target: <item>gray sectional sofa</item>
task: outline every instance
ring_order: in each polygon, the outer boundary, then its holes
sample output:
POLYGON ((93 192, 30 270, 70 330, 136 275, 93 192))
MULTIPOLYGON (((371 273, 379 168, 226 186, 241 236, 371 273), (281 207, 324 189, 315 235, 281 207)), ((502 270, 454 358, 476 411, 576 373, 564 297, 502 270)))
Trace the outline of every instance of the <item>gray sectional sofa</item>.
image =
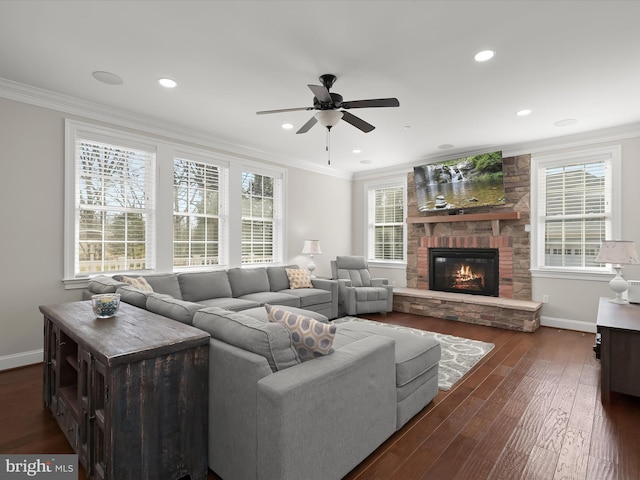
POLYGON ((338 307, 337 281, 313 279, 314 289, 289 289, 284 267, 269 267, 265 269, 233 269, 225 271, 144 276, 155 292, 143 292, 110 277, 96 277, 90 283, 90 293, 119 292, 124 301, 197 327, 210 334, 209 363, 208 465, 223 480, 339 480, 354 468, 433 400, 438 390, 438 365, 441 353, 440 345, 436 340, 388 325, 344 319, 332 323, 327 320, 336 316, 338 307), (293 331, 280 322, 269 322, 264 304, 270 302, 292 314, 335 325, 331 354, 304 361, 296 350, 293 331))
POLYGON ((330 319, 338 317, 338 286, 336 281, 316 278, 311 279, 314 288, 291 288, 286 269, 299 269, 296 265, 256 268, 234 268, 226 270, 154 274, 142 275, 154 292, 141 291, 122 281, 122 276, 117 275, 111 276, 101 275, 93 278, 89 281, 85 299, 96 293, 120 293, 122 301, 163 315, 185 323, 192 323, 193 313, 204 307, 219 307, 234 311, 240 311, 270 304, 295 307, 319 313, 330 319))

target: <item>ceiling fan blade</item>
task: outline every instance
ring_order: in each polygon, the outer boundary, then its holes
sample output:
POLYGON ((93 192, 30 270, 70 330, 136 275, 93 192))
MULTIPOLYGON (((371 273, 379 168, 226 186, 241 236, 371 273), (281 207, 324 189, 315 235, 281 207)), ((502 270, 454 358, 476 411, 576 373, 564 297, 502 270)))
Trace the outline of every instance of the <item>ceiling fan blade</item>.
POLYGON ((343 102, 341 106, 346 109, 353 108, 360 108, 383 107, 399 107, 399 102, 397 98, 385 98, 383 99, 375 99, 365 100, 351 101, 343 102))
POLYGON ((308 85, 309 89, 313 92, 314 96, 322 103, 332 103, 332 99, 330 95, 328 90, 323 86, 317 85, 308 85))
POLYGON ((354 126, 364 132, 367 133, 375 129, 375 127, 367 122, 352 114, 343 110, 343 115, 342 119, 348 123, 354 126))
POLYGON ((317 123, 315 116, 312 116, 296 133, 296 134, 300 134, 305 133, 312 127, 317 123))
POLYGON ((279 109, 275 110, 259 111, 255 113, 258 115, 277 113, 296 111, 311 110, 315 109, 313 107, 298 107, 296 108, 279 109))

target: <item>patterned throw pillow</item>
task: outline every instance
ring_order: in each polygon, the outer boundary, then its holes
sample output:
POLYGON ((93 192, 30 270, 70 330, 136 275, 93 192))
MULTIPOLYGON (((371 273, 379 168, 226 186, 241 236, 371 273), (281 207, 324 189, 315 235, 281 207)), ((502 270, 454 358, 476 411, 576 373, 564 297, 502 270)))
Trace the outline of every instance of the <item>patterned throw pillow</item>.
POLYGON ((313 284, 311 282, 308 271, 303 269, 285 269, 288 277, 291 289, 309 288, 313 288, 313 284))
POLYGON ((265 307, 268 313, 268 318, 270 322, 277 322, 281 323, 290 331, 293 345, 299 357, 302 362, 310 360, 314 358, 333 353, 334 349, 332 348, 337 326, 323 323, 311 318, 266 304, 265 307))
POLYGON ((122 276, 121 281, 126 283, 139 290, 146 292, 153 292, 153 288, 151 286, 144 277, 133 278, 133 277, 122 276))

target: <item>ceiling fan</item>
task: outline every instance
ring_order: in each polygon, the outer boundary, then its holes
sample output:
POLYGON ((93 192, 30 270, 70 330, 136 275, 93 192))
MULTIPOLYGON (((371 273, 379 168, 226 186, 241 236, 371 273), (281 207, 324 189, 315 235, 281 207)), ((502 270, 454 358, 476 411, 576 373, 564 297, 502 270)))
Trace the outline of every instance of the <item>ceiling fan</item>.
POLYGON ((376 127, 347 111, 347 109, 381 107, 399 107, 399 101, 395 98, 389 98, 349 101, 344 101, 341 95, 329 91, 338 77, 332 74, 325 74, 318 77, 322 85, 307 85, 314 95, 313 106, 263 111, 256 112, 258 115, 276 113, 307 110, 320 110, 315 114, 295 133, 300 134, 305 133, 313 127, 318 122, 329 130, 342 119, 365 133, 372 131, 376 127))

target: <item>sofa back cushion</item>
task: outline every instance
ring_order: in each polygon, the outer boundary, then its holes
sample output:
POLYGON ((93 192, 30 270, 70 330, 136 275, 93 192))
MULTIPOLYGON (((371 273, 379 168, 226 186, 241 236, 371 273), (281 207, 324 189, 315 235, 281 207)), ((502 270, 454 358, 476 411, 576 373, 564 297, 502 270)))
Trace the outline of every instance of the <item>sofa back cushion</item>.
POLYGON ((156 274, 144 275, 144 278, 152 288, 153 292, 172 296, 177 299, 182 299, 180 287, 176 273, 164 273, 162 274, 156 274))
POLYGON ((210 299, 228 297, 232 296, 231 288, 226 271, 212 271, 208 272, 194 272, 182 273, 178 275, 178 279, 182 295, 182 299, 191 302, 197 302, 210 299))
POLYGON ((267 361, 273 372, 283 370, 300 362, 292 343, 291 335, 289 331, 283 324, 266 322, 250 317, 239 312, 234 312, 217 307, 209 307, 197 311, 194 316, 193 325, 207 332, 214 338, 264 357, 267 361))
POLYGON ((262 292, 267 292, 271 291, 270 288, 268 276, 265 268, 231 268, 227 272, 232 292, 232 296, 237 298, 248 294, 262 292))
POLYGON ((286 269, 296 269, 300 268, 296 265, 290 265, 286 266, 281 266, 267 267, 266 269, 270 286, 271 292, 278 292, 282 290, 289 289, 290 285, 286 269))
POLYGON ((106 275, 98 275, 98 276, 91 278, 88 283, 88 287, 89 291, 93 294, 115 293, 118 288, 127 285, 126 283, 106 275))
POLYGON ((177 299, 169 295, 154 293, 150 293, 147 298, 146 305, 147 310, 183 323, 191 325, 193 320, 193 316, 198 310, 202 308, 202 305, 177 299))

